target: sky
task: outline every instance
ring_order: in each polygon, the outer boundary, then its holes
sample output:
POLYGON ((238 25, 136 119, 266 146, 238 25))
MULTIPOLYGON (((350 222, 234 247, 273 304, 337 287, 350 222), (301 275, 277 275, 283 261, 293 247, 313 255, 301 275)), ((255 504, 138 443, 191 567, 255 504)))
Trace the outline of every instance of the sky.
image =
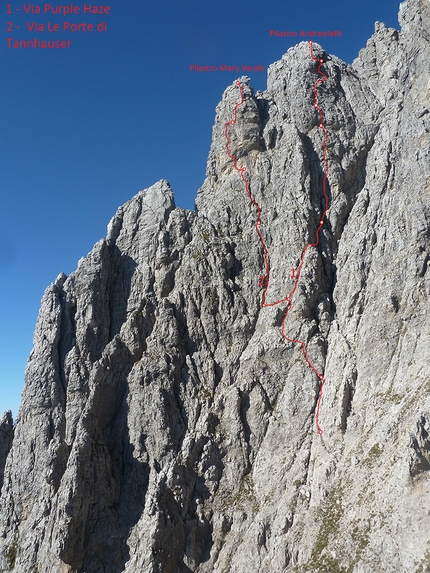
POLYGON ((225 88, 244 72, 220 71, 220 66, 263 66, 265 72, 246 72, 255 90, 265 90, 268 66, 279 58, 301 38, 270 35, 270 31, 342 31, 342 35, 318 41, 326 51, 351 63, 373 32, 375 20, 398 29, 398 2, 394 0, 301 0, 235 0, 198 1, 194 0, 106 0, 107 14, 84 13, 85 1, 65 5, 80 12, 66 15, 58 12, 59 3, 22 4, 9 0, 12 4, 3 3, 0 42, 1 93, 0 98, 0 197, 1 205, 0 246, 0 415, 9 408, 16 419, 24 382, 24 370, 32 345, 32 338, 43 292, 61 272, 70 274, 98 240, 106 235, 106 226, 119 207, 138 192, 165 178, 170 182, 178 207, 193 209, 197 191, 204 180, 215 110, 225 88), (14 41, 42 40, 71 42, 67 49, 14 48, 14 41), (217 72, 190 71, 190 65, 219 67, 217 72), (105 30, 98 32, 96 27, 103 22, 105 30), (72 25, 80 24, 84 25, 72 32, 72 25))

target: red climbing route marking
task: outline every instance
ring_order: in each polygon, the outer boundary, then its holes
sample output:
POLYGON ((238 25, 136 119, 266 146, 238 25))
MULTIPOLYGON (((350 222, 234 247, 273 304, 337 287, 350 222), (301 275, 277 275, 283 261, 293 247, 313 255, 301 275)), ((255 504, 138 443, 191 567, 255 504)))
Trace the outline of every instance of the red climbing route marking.
POLYGON ((325 206, 315 233, 315 241, 306 245, 302 252, 298 267, 291 269, 291 277, 294 281, 292 289, 286 297, 274 302, 268 303, 266 299, 270 281, 270 269, 268 252, 261 229, 261 207, 251 194, 248 181, 245 177, 246 167, 238 167, 236 158, 229 150, 230 141, 228 133, 229 126, 236 124, 237 118, 237 110, 245 101, 244 91, 241 84, 237 79, 236 84, 240 91, 241 101, 236 104, 233 113, 233 119, 225 124, 226 149, 228 156, 234 162, 234 167, 238 172, 245 186, 246 193, 257 211, 257 218, 255 224, 256 231, 260 240, 263 251, 264 275, 259 275, 259 286, 264 288, 262 295, 262 307, 271 307, 284 303, 288 303, 281 324, 281 332, 284 339, 288 342, 300 345, 302 353, 306 362, 319 380, 319 392, 315 418, 316 427, 319 434, 324 433, 319 424, 319 416, 325 380, 323 375, 314 367, 309 358, 306 349, 306 342, 288 337, 285 332, 285 322, 293 305, 292 300, 298 285, 307 250, 318 245, 320 240, 320 231, 323 226, 329 205, 327 190, 327 185, 329 170, 329 166, 327 158, 327 149, 328 133, 325 127, 323 114, 318 102, 318 86, 328 78, 321 69, 324 62, 323 58, 316 58, 313 53, 312 41, 309 41, 310 53, 312 60, 318 63, 317 70, 321 77, 313 85, 313 104, 319 116, 319 128, 323 131, 324 137, 322 143, 325 171, 322 184, 325 206))

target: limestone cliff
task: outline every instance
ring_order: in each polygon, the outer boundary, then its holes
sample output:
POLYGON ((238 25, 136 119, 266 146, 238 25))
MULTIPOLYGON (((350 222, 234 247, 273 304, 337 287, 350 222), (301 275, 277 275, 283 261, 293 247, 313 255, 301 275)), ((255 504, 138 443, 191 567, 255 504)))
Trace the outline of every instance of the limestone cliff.
POLYGON ((0 420, 0 492, 3 484, 4 474, 4 470, 7 456, 10 450, 12 444, 13 434, 13 424, 12 415, 11 411, 7 411, 0 420))
MULTIPOLYGON (((351 67, 314 44, 328 79, 317 88, 328 136, 330 206, 317 248, 308 251, 292 309, 284 325, 289 337, 305 340, 310 358, 326 379, 320 417, 322 436, 314 428, 319 382, 296 345, 285 342, 280 329, 285 307, 261 308, 263 253, 255 229, 256 211, 226 150, 225 127, 241 97, 235 83, 227 88, 217 108, 206 179, 198 193, 195 212, 176 208, 169 184, 162 180, 121 206, 109 225, 107 239, 99 241, 68 278, 62 274, 44 293, 28 364, 22 403, 14 429, 9 415, 0 424, 0 570, 18 573, 208 573, 283 572, 420 573, 430 570, 430 274, 427 267, 430 256, 430 6, 428 0, 405 0, 400 9, 401 32, 377 23, 374 34, 351 67)), ((321 186, 324 171, 318 114, 313 106, 313 87, 319 76, 307 43, 300 43, 269 68, 267 91, 254 94, 247 78, 241 78, 245 99, 230 130, 231 152, 246 169, 250 190, 262 209, 262 230, 269 253, 271 276, 268 298, 274 302, 291 290, 291 269, 296 267, 304 246, 314 239, 323 206, 321 186)))

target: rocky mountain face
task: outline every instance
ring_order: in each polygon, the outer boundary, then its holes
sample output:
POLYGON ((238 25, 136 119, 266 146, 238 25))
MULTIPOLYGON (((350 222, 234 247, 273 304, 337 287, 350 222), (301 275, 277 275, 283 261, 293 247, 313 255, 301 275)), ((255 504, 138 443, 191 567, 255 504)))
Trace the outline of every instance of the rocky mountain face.
POLYGON ((3 484, 4 476, 4 470, 7 456, 10 450, 12 444, 13 434, 13 423, 11 411, 7 411, 4 415, 0 420, 0 491, 3 484))
MULTIPOLYGON (((176 208, 169 184, 164 180, 139 193, 119 210, 109 224, 107 238, 99 241, 68 278, 62 273, 44 293, 27 370, 21 408, 14 428, 9 413, 0 421, 0 570, 18 573, 272 573, 283 572, 358 573, 425 572, 430 570, 430 172, 430 6, 428 0, 405 0, 400 9, 401 32, 377 22, 374 34, 351 67, 313 44, 327 79, 318 86, 318 99, 328 134, 329 208, 317 248, 309 248, 285 328, 288 337, 306 341, 309 358, 325 379, 318 434, 314 421, 320 383, 297 346, 282 338, 281 325, 286 305, 261 308, 263 255, 255 227, 256 211, 226 150, 225 128, 241 95, 235 82, 227 88, 217 109, 206 179, 197 196, 195 212, 176 208)), ((268 90, 254 94, 247 77, 240 78, 245 98, 229 131, 231 153, 245 169, 252 195, 261 207, 261 225, 271 268, 267 302, 283 299, 292 288, 291 268, 296 268, 305 244, 313 242, 323 207, 322 182, 324 171, 318 113, 313 104, 313 87, 319 76, 306 42, 292 48, 268 70, 268 90)))

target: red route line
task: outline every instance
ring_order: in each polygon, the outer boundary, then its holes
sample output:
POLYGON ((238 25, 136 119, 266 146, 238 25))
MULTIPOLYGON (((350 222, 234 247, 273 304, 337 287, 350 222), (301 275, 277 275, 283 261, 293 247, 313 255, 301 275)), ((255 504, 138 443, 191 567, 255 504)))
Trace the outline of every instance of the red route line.
POLYGON ((325 172, 322 185, 325 202, 325 207, 320 218, 319 224, 316 230, 314 243, 309 243, 303 248, 298 267, 291 269, 291 277, 294 281, 293 288, 285 298, 269 303, 265 301, 269 287, 270 277, 270 270, 268 252, 261 230, 261 207, 251 194, 248 181, 244 176, 247 167, 237 167, 237 158, 231 154, 229 147, 230 143, 228 132, 228 127, 237 123, 237 110, 245 101, 243 86, 236 80, 241 96, 241 101, 235 105, 232 120, 225 124, 226 149, 229 158, 233 160, 234 168, 238 171, 245 186, 246 191, 251 202, 256 207, 257 215, 255 227, 263 249, 264 275, 259 277, 259 286, 264 288, 262 295, 262 308, 275 306, 282 303, 288 303, 281 324, 281 332, 284 339, 288 342, 300 345, 302 353, 306 362, 319 379, 320 383, 315 419, 318 435, 324 433, 319 424, 319 415, 325 380, 323 375, 314 367, 309 358, 306 349, 306 343, 298 339, 289 338, 285 333, 285 322, 293 305, 292 298, 296 291, 307 251, 311 247, 315 247, 319 244, 320 238, 319 234, 324 222, 329 206, 327 187, 329 168, 327 157, 327 148, 328 134, 325 127, 323 113, 318 104, 318 85, 327 80, 327 76, 320 69, 325 60, 314 57, 312 41, 309 41, 310 55, 313 61, 318 62, 317 72, 322 76, 313 85, 313 104, 319 115, 319 128, 323 130, 324 138, 322 142, 325 172))

